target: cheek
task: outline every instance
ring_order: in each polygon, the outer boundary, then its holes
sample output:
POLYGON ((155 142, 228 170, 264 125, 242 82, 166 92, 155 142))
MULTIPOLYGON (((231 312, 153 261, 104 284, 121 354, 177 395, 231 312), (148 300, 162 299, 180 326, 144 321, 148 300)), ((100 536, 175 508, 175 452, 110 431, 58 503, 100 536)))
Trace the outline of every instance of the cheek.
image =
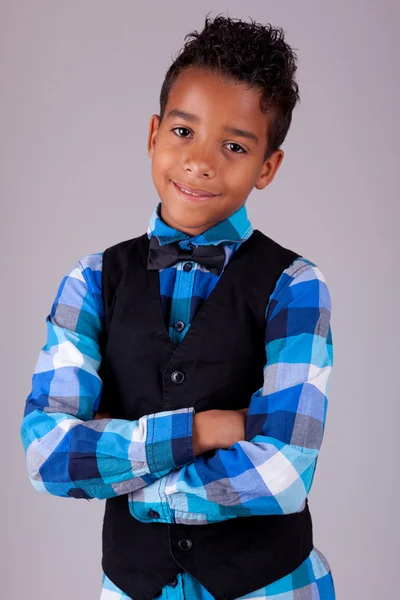
POLYGON ((171 167, 176 163, 176 158, 172 150, 163 146, 163 147, 155 150, 152 162, 152 168, 153 176, 160 177, 164 177, 168 175, 171 171, 171 167))
POLYGON ((248 190, 252 188, 252 182, 254 178, 254 173, 249 164, 245 164, 245 160, 241 165, 239 159, 233 167, 232 164, 227 164, 225 169, 223 171, 223 177, 232 194, 237 195, 241 195, 248 190))

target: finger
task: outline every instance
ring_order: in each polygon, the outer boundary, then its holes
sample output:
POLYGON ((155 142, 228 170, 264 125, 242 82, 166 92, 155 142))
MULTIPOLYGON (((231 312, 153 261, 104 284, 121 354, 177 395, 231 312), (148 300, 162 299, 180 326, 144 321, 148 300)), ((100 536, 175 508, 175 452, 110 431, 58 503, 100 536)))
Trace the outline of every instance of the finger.
POLYGON ((105 418, 111 418, 109 414, 104 412, 105 413, 102 413, 98 412, 100 413, 95 413, 94 420, 97 420, 105 418))

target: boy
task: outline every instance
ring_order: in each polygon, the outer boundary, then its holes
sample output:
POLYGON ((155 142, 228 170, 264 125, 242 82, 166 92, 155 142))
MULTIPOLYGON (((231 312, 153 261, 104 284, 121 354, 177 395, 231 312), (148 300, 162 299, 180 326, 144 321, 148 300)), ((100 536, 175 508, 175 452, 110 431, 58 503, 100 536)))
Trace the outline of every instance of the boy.
POLYGON ((247 597, 286 600, 334 600, 335 592, 330 567, 324 555, 313 545, 311 517, 307 501, 323 436, 327 405, 327 387, 333 359, 329 291, 317 265, 251 227, 244 204, 253 188, 264 189, 273 179, 283 159, 282 145, 290 125, 292 111, 299 97, 294 77, 296 57, 279 29, 218 16, 213 20, 207 17, 202 33, 195 31, 167 73, 160 95, 160 114, 150 119, 148 154, 152 161, 152 176, 160 202, 154 208, 147 233, 80 259, 61 283, 47 323, 49 339, 39 355, 21 429, 30 480, 37 490, 65 497, 107 499, 103 527, 103 587, 100 600, 167 598, 233 599, 247 597))

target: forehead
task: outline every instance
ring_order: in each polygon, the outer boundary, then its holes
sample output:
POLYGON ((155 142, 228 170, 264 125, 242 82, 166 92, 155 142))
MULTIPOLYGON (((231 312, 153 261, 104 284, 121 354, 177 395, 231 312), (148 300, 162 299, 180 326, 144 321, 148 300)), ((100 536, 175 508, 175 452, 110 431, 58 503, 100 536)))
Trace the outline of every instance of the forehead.
POLYGON ((267 115, 260 110, 261 91, 242 82, 237 82, 221 75, 197 68, 187 68, 179 75, 170 90, 166 110, 166 114, 171 110, 176 109, 195 114, 202 121, 212 120, 216 124, 240 127, 250 127, 257 130, 258 135, 266 134, 267 126, 267 115))

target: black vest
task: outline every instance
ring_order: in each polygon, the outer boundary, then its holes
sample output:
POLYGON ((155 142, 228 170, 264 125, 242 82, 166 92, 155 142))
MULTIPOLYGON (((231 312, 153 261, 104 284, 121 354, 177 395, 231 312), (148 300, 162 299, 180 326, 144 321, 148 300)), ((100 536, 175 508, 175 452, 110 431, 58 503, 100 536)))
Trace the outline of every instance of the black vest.
MULTIPOLYGON (((212 292, 201 307, 181 343, 174 345, 163 319, 159 289, 159 272, 146 269, 149 242, 147 234, 117 244, 105 250, 103 255, 102 286, 105 315, 100 372, 103 386, 100 410, 109 412, 112 417, 133 420, 147 414, 193 406, 196 412, 212 409, 237 409, 248 406, 252 395, 263 383, 263 368, 266 362, 265 343, 265 312, 269 298, 280 275, 298 255, 256 230, 233 255, 212 292), (184 374, 183 382, 176 384, 171 376, 176 370, 184 374)), ((232 600, 273 582, 292 572, 307 558, 313 548, 311 517, 306 499, 303 510, 294 514, 239 517, 212 524, 193 525, 141 522, 130 513, 127 494, 106 500, 102 537, 103 545, 102 569, 114 584, 135 600, 149 600, 179 572, 186 570, 218 600, 232 600), (188 538, 193 543, 186 546, 177 543, 188 538)))

